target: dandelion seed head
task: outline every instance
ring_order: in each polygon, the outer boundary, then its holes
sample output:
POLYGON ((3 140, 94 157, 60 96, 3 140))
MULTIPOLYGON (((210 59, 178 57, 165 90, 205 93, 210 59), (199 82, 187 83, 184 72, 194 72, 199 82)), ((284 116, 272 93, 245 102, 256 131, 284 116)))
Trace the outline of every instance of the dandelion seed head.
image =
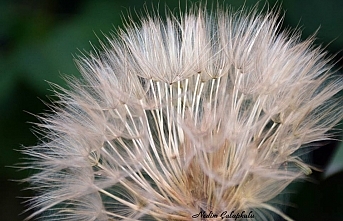
POLYGON ((53 113, 42 117, 41 129, 47 134, 39 145, 27 148, 23 151, 34 159, 30 166, 41 171, 29 178, 38 195, 29 201, 33 212, 29 219, 37 216, 51 220, 193 220, 192 215, 204 211, 219 213, 225 211, 253 211, 257 220, 271 220, 273 213, 292 220, 268 202, 276 197, 294 180, 309 173, 311 169, 299 156, 299 152, 313 143, 331 138, 329 132, 342 118, 341 100, 337 96, 343 87, 342 80, 336 76, 323 50, 312 46, 313 38, 301 42, 299 32, 281 32, 280 27, 281 20, 276 13, 259 14, 256 10, 235 12, 221 8, 210 13, 201 7, 195 7, 178 16, 171 14, 164 20, 156 16, 148 16, 137 23, 131 23, 111 37, 107 37, 107 44, 103 43, 103 49, 78 58, 78 67, 84 78, 70 81, 70 90, 63 89, 58 94, 60 101, 52 107, 53 113))

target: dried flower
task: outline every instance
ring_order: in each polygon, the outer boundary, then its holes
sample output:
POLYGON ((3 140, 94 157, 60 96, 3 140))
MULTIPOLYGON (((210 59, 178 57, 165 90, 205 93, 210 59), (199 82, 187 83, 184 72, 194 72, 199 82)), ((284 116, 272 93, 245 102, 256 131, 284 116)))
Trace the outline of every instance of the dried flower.
POLYGON ((328 131, 342 119, 343 113, 337 94, 343 89, 342 79, 335 75, 323 50, 312 46, 313 38, 300 43, 299 31, 288 33, 279 30, 281 20, 273 13, 262 15, 253 10, 249 12, 241 11, 234 13, 227 9, 219 9, 215 12, 207 13, 203 7, 195 7, 178 16, 170 14, 165 21, 155 15, 141 20, 139 24, 128 24, 103 46, 103 51, 79 57, 78 64, 84 80, 70 80, 71 89, 57 93, 61 101, 52 107, 53 113, 43 116, 40 128, 46 135, 38 146, 27 148, 23 151, 34 159, 29 167, 41 171, 28 179, 39 194, 30 200, 31 210, 36 209, 28 219, 39 216, 46 220, 77 220, 82 221, 103 220, 216 220, 227 214, 225 220, 237 220, 229 213, 252 215, 257 220, 272 220, 272 214, 277 214, 285 219, 290 220, 282 211, 269 203, 294 180, 311 172, 310 167, 302 161, 300 156, 304 148, 310 147, 313 142, 330 139, 328 131))

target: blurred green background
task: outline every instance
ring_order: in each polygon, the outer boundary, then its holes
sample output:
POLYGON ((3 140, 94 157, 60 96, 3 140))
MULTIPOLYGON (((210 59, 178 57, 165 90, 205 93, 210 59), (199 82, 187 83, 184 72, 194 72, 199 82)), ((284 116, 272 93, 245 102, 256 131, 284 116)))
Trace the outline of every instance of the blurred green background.
MULTIPOLYGON (((37 138, 29 131, 32 126, 29 122, 37 122, 36 118, 27 112, 35 114, 43 113, 47 108, 42 101, 49 103, 48 96, 53 94, 47 81, 66 86, 60 76, 67 75, 80 76, 73 62, 73 56, 92 49, 90 42, 95 46, 99 45, 97 36, 104 41, 103 33, 107 34, 116 27, 120 27, 122 22, 121 17, 127 15, 127 11, 141 10, 145 2, 149 6, 159 4, 162 12, 165 2, 172 9, 177 9, 179 2, 174 0, 147 1, 131 0, 98 1, 64 0, 0 0, 0 138, 1 142, 0 165, 0 183, 1 187, 0 206, 0 221, 12 221, 23 220, 27 214, 20 214, 24 209, 22 197, 27 197, 34 193, 27 191, 20 191, 27 186, 13 181, 22 179, 28 176, 33 171, 19 171, 10 167, 22 161, 23 156, 18 150, 23 146, 30 146, 36 144, 37 138)), ((303 31, 303 38, 308 37, 319 28, 316 43, 325 46, 330 54, 334 55, 337 62, 337 68, 342 68, 343 28, 343 0, 338 0, 282 0, 282 11, 286 12, 285 17, 284 27, 300 27, 303 31)), ((316 172, 311 175, 313 182, 301 183, 296 185, 290 196, 290 207, 287 213, 296 220, 343 220, 343 193, 342 189, 343 173, 340 164, 342 157, 336 154, 337 159, 335 164, 340 171, 324 179, 322 175, 316 172)), ((325 169, 336 151, 337 142, 333 142, 313 152, 310 157, 313 164, 325 169)), ((226 0, 224 4, 239 8, 244 2, 248 7, 254 5, 257 1, 226 0)), ((270 6, 274 5, 276 1, 269 0, 270 6)), ((184 7, 186 1, 181 1, 180 6, 184 7)), ((264 0, 259 3, 263 6, 264 0)), ((209 5, 213 2, 208 0, 209 5)))

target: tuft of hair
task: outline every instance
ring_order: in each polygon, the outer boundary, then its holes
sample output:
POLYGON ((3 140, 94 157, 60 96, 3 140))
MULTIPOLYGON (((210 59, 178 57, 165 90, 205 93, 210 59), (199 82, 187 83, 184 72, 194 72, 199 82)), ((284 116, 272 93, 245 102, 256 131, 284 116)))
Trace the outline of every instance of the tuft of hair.
MULTIPOLYGON (((30 214, 28 219, 89 221, 130 220, 207 220, 212 212, 221 221, 220 214, 225 211, 248 215, 249 210, 256 220, 272 220, 274 215, 291 220, 282 210, 269 202, 276 197, 293 181, 312 172, 301 156, 314 142, 331 139, 330 130, 343 118, 342 99, 337 95, 343 88, 342 79, 332 69, 333 65, 322 49, 313 46, 313 38, 301 42, 299 30, 285 32, 280 30, 281 18, 271 11, 261 15, 256 9, 234 11, 223 7, 207 12, 204 6, 192 6, 184 13, 177 15, 170 12, 163 21, 156 13, 146 17, 135 23, 128 20, 125 27, 109 37, 101 50, 79 57, 77 63, 83 79, 69 79, 70 88, 56 92, 60 101, 52 106, 52 112, 41 117, 40 129, 45 135, 37 146, 27 147, 22 151, 32 159, 26 166, 40 171, 27 179, 38 194, 28 201, 30 214)), ((223 220, 237 220, 228 216, 223 220)))

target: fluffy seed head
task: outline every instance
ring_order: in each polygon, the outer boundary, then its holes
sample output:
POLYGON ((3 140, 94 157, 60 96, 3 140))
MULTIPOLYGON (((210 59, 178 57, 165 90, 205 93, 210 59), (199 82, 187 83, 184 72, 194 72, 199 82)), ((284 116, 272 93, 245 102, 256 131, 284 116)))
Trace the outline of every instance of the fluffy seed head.
POLYGON ((34 159, 28 166, 41 171, 29 178, 38 195, 30 200, 31 209, 36 209, 29 218, 41 216, 43 220, 77 220, 81 221, 138 220, 200 220, 203 213, 219 214, 224 211, 247 212, 252 211, 256 220, 271 220, 274 213, 291 220, 269 202, 300 175, 309 174, 311 170, 300 158, 302 151, 314 142, 331 138, 328 132, 343 116, 337 93, 343 89, 342 81, 334 75, 322 50, 313 47, 311 39, 301 42, 298 32, 287 33, 279 31, 280 21, 273 13, 262 15, 253 10, 249 12, 240 11, 235 13, 224 9, 209 13, 201 7, 177 16, 171 14, 163 21, 157 16, 150 16, 119 31, 103 45, 103 50, 78 58, 78 66, 83 76, 83 80, 70 80, 71 90, 63 90, 58 94, 60 101, 52 107, 53 113, 45 115, 40 126, 46 135, 39 145, 23 150, 34 159))

